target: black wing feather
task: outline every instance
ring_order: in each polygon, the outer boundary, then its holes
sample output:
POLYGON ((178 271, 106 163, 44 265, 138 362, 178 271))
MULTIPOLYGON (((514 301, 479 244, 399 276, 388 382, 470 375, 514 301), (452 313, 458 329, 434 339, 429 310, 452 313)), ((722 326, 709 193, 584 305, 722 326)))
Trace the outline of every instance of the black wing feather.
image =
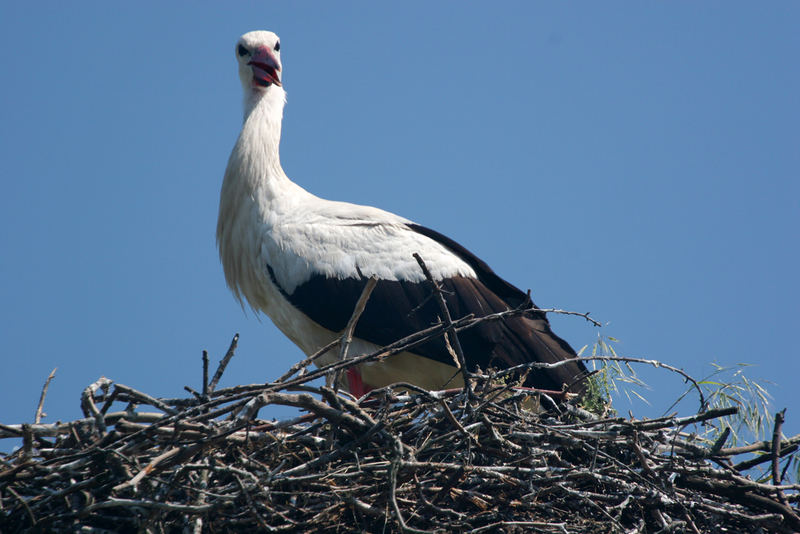
MULTIPOLYGON (((536 311, 501 321, 485 322, 458 334, 469 366, 473 369, 504 368, 532 361, 553 362, 576 357, 568 343, 553 333, 544 313, 536 311)), ((355 336, 381 346, 386 345, 439 322, 440 313, 427 282, 420 283, 399 281, 379 280, 355 329, 355 336)), ((409 225, 410 229, 439 242, 472 266, 478 275, 477 279, 459 276, 443 280, 441 284, 451 316, 455 319, 471 314, 477 317, 512 309, 524 304, 529 300, 528 295, 495 274, 483 261, 454 241, 430 229, 417 225, 409 225)), ((366 282, 364 278, 327 278, 320 275, 297 287, 291 295, 282 291, 289 301, 318 324, 334 332, 343 331, 366 282)), ((586 374, 586 367, 580 361, 549 370, 532 370, 526 383, 532 386, 550 389, 561 389, 563 383, 573 384, 586 374)), ((454 361, 441 337, 415 347, 414 353, 451 365, 454 361)), ((272 281, 277 284, 274 276, 269 268, 272 281)))

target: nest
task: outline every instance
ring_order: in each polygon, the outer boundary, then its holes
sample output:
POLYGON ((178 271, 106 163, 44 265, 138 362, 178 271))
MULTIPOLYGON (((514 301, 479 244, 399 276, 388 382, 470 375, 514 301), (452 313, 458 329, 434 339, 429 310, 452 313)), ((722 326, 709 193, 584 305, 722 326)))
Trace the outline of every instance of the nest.
POLYGON ((513 387, 486 376, 473 375, 465 389, 431 393, 408 385, 382 388, 358 400, 324 386, 308 385, 321 371, 292 376, 304 366, 299 364, 277 382, 215 390, 216 384, 235 347, 235 341, 210 384, 205 378, 203 392, 190 391, 186 398, 158 399, 103 377, 84 390, 81 404, 86 417, 69 423, 0 425, 0 437, 23 437, 23 447, 2 458, 0 469, 0 530, 5 533, 33 531, 86 532, 218 532, 235 530, 274 532, 614 532, 793 532, 800 529, 798 485, 777 485, 756 481, 743 474, 757 464, 777 461, 797 448, 800 437, 756 443, 746 447, 724 448, 725 436, 710 445, 685 432, 686 426, 730 415, 735 409, 708 410, 687 416, 647 420, 598 417, 557 396, 513 387), (277 422, 258 419, 260 409, 274 405, 299 407, 298 416, 277 422), (732 457, 749 451, 755 458, 734 464, 732 457), (538 410, 525 409, 533 397, 541 404, 538 410))

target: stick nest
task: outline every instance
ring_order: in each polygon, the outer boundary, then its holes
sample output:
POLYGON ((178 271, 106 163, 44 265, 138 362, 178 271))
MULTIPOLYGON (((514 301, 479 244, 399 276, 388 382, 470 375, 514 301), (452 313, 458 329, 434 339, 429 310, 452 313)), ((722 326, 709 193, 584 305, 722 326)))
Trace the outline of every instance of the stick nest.
POLYGON ((736 410, 706 410, 694 415, 648 420, 593 416, 570 402, 553 402, 537 393, 473 376, 471 389, 431 393, 411 387, 383 388, 357 400, 328 388, 307 385, 314 372, 293 379, 215 390, 216 379, 185 398, 158 399, 103 377, 85 389, 81 404, 85 418, 66 423, 0 425, 0 437, 24 438, 21 448, 0 458, 0 532, 220 532, 233 530, 275 532, 611 532, 792 532, 800 530, 798 485, 776 485, 753 480, 741 472, 795 451, 799 438, 725 449, 723 438, 713 445, 685 432, 688 424, 704 424, 736 410), (275 422, 257 418, 261 408, 276 405, 300 408, 296 417, 275 422), (755 459, 735 464, 731 458, 745 452, 758 454, 755 459), (538 413, 524 408, 536 396, 543 407, 538 413))

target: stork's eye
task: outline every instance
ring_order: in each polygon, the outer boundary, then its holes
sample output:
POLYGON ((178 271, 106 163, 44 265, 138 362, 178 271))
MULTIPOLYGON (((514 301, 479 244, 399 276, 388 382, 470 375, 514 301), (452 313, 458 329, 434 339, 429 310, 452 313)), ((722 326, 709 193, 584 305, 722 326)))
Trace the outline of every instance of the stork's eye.
POLYGON ((274 51, 276 51, 276 52, 280 51, 280 42, 277 42, 274 47, 274 51))
POLYGON ((244 56, 248 54, 249 53, 247 49, 247 48, 240 44, 239 43, 237 50, 239 56, 244 56))

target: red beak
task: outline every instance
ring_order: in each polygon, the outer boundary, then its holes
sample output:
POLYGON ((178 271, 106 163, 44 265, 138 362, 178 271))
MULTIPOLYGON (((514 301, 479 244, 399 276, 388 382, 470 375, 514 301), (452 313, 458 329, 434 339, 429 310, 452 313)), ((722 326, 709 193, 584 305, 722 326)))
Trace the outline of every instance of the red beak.
POLYGON ((257 85, 267 87, 273 83, 277 86, 281 86, 280 76, 279 78, 280 65, 270 50, 266 47, 259 47, 253 51, 252 59, 247 64, 252 67, 254 80, 257 85))

